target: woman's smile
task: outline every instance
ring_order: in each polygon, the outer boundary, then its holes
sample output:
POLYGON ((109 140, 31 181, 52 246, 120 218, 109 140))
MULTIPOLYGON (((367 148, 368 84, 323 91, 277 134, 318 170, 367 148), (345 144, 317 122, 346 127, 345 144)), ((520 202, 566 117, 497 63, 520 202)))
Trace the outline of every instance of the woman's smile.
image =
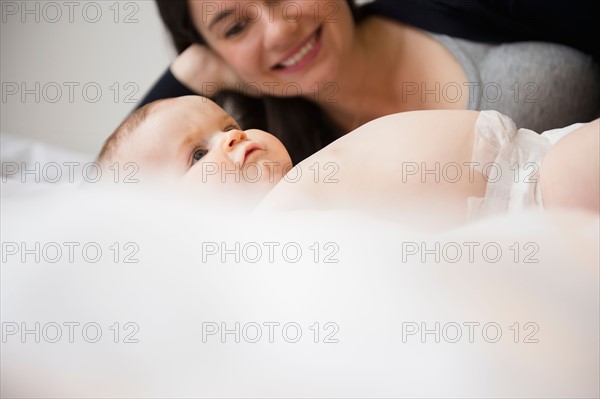
POLYGON ((317 56, 321 48, 321 41, 322 25, 314 33, 290 50, 279 63, 275 65, 272 69, 278 72, 285 73, 291 73, 299 71, 312 62, 317 56))

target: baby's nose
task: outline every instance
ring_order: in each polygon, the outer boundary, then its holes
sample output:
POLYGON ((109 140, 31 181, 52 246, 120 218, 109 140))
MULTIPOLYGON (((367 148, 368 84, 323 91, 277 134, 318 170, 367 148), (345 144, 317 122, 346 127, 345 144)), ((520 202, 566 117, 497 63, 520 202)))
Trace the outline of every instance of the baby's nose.
POLYGON ((243 141, 247 139, 246 133, 240 130, 235 129, 229 131, 225 133, 226 135, 225 139, 223 143, 223 149, 226 151, 230 151, 234 149, 236 145, 243 141))

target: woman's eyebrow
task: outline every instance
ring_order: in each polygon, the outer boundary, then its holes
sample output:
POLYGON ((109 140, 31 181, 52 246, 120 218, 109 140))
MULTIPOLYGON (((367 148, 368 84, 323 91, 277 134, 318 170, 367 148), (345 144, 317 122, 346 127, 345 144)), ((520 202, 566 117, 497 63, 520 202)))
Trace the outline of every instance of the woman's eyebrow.
POLYGON ((221 10, 212 20, 209 25, 208 29, 211 30, 214 26, 215 25, 225 19, 236 12, 232 9, 224 9, 226 10, 221 10))

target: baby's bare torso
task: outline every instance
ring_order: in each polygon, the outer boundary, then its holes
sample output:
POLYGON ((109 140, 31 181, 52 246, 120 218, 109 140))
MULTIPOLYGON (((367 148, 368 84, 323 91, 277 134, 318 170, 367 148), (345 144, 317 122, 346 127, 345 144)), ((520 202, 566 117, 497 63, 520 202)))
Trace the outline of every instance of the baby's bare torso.
POLYGON ((392 115, 375 120, 348 134, 297 165, 267 196, 261 204, 261 208, 295 210, 336 210, 343 209, 364 210, 394 219, 420 221, 426 216, 444 225, 464 222, 467 211, 467 201, 469 197, 481 197, 485 195, 486 182, 482 175, 474 170, 470 164, 474 139, 474 125, 479 113, 471 111, 418 111, 392 115))

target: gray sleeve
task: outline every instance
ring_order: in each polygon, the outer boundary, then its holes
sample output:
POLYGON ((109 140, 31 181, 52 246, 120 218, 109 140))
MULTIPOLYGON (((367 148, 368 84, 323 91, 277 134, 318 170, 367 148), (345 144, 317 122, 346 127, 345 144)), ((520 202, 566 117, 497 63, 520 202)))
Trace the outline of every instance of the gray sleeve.
POLYGON ((528 128, 540 132, 554 128, 562 127, 579 122, 587 122, 598 117, 600 112, 600 69, 591 56, 586 55, 576 50, 562 45, 537 42, 526 42, 494 46, 488 50, 478 65, 482 88, 479 110, 496 110, 513 118, 518 126, 528 128))
POLYGON ((524 42, 495 45, 453 38, 445 35, 430 34, 447 48, 462 66, 467 78, 465 94, 468 98, 468 108, 475 110, 495 110, 511 117, 519 127, 524 127, 540 132, 581 122, 588 122, 600 116, 600 68, 593 58, 579 51, 563 45, 543 42, 524 42))

